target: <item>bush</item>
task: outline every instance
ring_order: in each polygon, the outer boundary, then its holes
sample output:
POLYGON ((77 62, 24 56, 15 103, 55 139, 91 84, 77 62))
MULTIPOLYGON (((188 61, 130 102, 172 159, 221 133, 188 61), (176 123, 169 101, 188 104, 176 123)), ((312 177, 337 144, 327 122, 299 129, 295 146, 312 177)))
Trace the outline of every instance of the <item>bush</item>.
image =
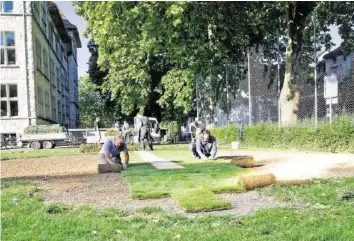
POLYGON ((177 121, 173 121, 167 122, 169 121, 164 121, 160 123, 160 127, 164 129, 167 129, 167 133, 166 134, 167 138, 167 142, 170 143, 177 143, 181 140, 180 139, 181 132, 179 123, 177 121))
POLYGON ((59 124, 53 124, 49 125, 35 125, 29 126, 24 129, 24 133, 27 134, 36 134, 53 133, 61 133, 65 132, 65 128, 59 124))
MULTIPOLYGON (((97 153, 101 150, 102 146, 101 144, 81 144, 80 147, 79 151, 82 153, 97 153)), ((140 151, 140 147, 139 143, 128 143, 127 145, 128 149, 130 152, 135 151, 140 151)))
POLYGON ((120 132, 114 129, 107 129, 105 133, 105 136, 115 136, 120 132))
MULTIPOLYGON (((277 124, 268 124, 264 123, 254 125, 250 127, 246 126, 243 130, 243 138, 242 145, 248 147, 270 148, 285 149, 310 150, 315 151, 346 152, 354 152, 354 118, 349 116, 341 116, 334 119, 332 123, 318 123, 317 129, 305 123, 299 123, 295 126, 293 126, 278 128, 277 124)), ((237 125, 233 126, 230 126, 212 129, 211 132, 216 138, 219 144, 229 144, 232 142, 237 140, 237 125)))
POLYGON ((100 150, 102 146, 103 145, 97 144, 83 144, 81 145, 80 146, 79 151, 82 153, 98 153, 100 150))

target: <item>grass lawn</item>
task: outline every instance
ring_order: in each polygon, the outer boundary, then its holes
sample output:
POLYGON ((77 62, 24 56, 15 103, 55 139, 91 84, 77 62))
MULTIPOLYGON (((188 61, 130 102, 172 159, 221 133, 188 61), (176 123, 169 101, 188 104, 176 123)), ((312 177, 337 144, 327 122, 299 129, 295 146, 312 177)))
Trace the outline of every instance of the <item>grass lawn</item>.
POLYGON ((132 197, 138 199, 159 198, 169 196, 173 198, 186 212, 194 212, 227 209, 231 208, 231 203, 217 197, 214 193, 227 192, 240 192, 244 190, 238 182, 238 177, 247 171, 244 169, 231 165, 229 160, 205 161, 194 160, 188 151, 173 151, 173 158, 171 158, 171 151, 153 151, 156 155, 170 159, 185 167, 184 169, 164 170, 159 170, 146 163, 131 164, 129 170, 123 173, 125 179, 129 184, 132 197))
POLYGON ((82 155, 84 154, 79 152, 79 148, 55 148, 53 149, 42 149, 38 150, 28 149, 21 151, 17 150, 9 151, 1 151, 1 161, 13 159, 31 158, 35 158, 50 157, 55 156, 76 155, 82 155))
POLYGON ((28 183, 3 181, 1 186, 2 192, 1 202, 2 206, 1 218, 2 240, 59 240, 170 240, 285 240, 344 240, 354 240, 354 201, 341 201, 338 196, 342 190, 354 189, 354 178, 337 180, 321 181, 309 186, 293 187, 270 187, 263 190, 287 201, 308 203, 310 207, 302 210, 297 210, 289 208, 271 208, 261 210, 252 215, 246 216, 239 216, 227 215, 219 216, 199 215, 195 217, 190 217, 164 211, 157 207, 148 207, 131 214, 126 213, 118 209, 108 208, 102 211, 93 210, 86 206, 70 206, 59 204, 45 205, 36 187, 28 183))

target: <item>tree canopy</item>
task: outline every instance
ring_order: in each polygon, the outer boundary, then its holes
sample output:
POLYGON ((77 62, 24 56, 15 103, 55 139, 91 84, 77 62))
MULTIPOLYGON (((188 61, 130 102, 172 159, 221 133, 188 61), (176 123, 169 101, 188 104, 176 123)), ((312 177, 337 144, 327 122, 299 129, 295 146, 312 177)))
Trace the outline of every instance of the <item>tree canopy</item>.
MULTIPOLYGON (((209 76, 211 66, 215 76, 224 75, 225 67, 229 62, 244 69, 245 58, 251 47, 256 49, 261 45, 266 58, 284 61, 286 66, 281 93, 282 108, 290 111, 282 113, 283 124, 296 121, 298 99, 297 74, 300 70, 300 64, 307 65, 313 55, 313 25, 312 16, 316 18, 318 48, 331 46, 328 25, 337 24, 346 50, 354 50, 354 15, 354 2, 167 2, 75 2, 77 13, 88 21, 87 33, 98 46, 98 63, 100 70, 106 73, 101 85, 102 92, 109 92, 117 104, 116 108, 124 114, 130 114, 136 111, 153 113, 157 108, 157 116, 179 116, 191 111, 195 97, 195 79, 199 76, 209 76)), ((225 83, 225 78, 216 78, 217 91, 210 91, 210 98, 220 95, 223 89, 237 86, 238 82, 225 83)))

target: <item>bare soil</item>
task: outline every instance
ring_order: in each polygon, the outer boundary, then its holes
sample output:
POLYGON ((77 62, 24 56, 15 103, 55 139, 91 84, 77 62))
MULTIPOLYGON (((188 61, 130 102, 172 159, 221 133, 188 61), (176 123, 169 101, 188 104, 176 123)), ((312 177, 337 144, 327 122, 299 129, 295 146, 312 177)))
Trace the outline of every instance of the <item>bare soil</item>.
MULTIPOLYGON (((172 211, 178 213, 184 213, 182 209, 170 198, 142 200, 135 200, 130 197, 129 188, 121 173, 98 174, 97 170, 98 160, 96 155, 85 155, 83 156, 68 156, 45 158, 40 158, 6 161, 1 163, 1 177, 8 179, 18 179, 31 181, 43 191, 45 203, 50 203, 57 202, 78 205, 88 205, 100 209, 106 207, 113 206, 129 212, 133 212, 140 208, 153 206, 160 207, 165 210, 172 211)), ((253 190, 252 192, 237 194, 217 194, 223 198, 232 202, 232 209, 228 210, 209 212, 207 213, 212 215, 231 214, 249 214, 261 208, 278 206, 283 204, 271 197, 263 196, 253 190)), ((191 215, 197 215, 202 213, 190 214, 191 215)))

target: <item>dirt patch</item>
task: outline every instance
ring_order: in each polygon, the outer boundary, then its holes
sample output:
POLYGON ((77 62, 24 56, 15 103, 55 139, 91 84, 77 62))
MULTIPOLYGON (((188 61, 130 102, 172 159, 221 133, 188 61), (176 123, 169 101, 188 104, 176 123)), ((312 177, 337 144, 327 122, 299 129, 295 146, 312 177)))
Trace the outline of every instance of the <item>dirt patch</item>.
POLYGON ((50 176, 84 174, 88 174, 97 173, 98 163, 98 155, 83 155, 81 156, 60 156, 45 158, 39 158, 23 159, 11 160, 1 163, 1 178, 16 178, 27 177, 50 176))
MULTIPOLYGON (((129 186, 124 180, 121 174, 111 173, 112 174, 87 175, 51 177, 47 178, 31 179, 44 193, 45 201, 49 203, 57 202, 69 204, 82 205, 86 204, 98 209, 106 207, 113 206, 129 212, 133 212, 140 208, 156 206, 168 211, 184 214, 183 210, 178 206, 173 199, 169 198, 139 200, 131 199, 129 191, 129 186)), ((193 216, 201 214, 219 215, 226 214, 250 214, 262 208, 286 205, 271 197, 262 195, 255 191, 250 192, 233 194, 229 193, 217 194, 220 197, 232 203, 232 208, 228 210, 208 212, 202 212, 194 214, 187 214, 185 215, 193 216)))
POLYGON ((172 199, 167 198, 146 200, 134 200, 130 198, 129 187, 127 183, 123 180, 122 174, 114 173, 110 173, 108 174, 95 174, 71 176, 64 176, 36 179, 32 179, 32 182, 36 184, 39 188, 43 189, 46 202, 59 202, 69 204, 74 204, 83 205, 87 204, 95 208, 102 208, 110 206, 115 206, 127 211, 132 212, 140 208, 148 206, 158 206, 166 210, 172 210, 180 213, 181 211, 172 199))

